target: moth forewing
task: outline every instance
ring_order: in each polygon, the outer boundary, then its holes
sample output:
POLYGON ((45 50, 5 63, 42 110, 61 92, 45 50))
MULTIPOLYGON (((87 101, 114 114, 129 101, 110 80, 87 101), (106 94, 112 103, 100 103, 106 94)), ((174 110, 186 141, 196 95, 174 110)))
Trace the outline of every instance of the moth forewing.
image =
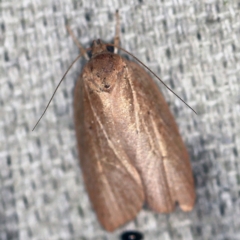
POLYGON ((120 139, 116 127, 116 122, 112 114, 112 106, 111 102, 114 94, 112 89, 114 86, 110 83, 120 82, 116 79, 120 70, 113 70, 118 67, 114 65, 109 78, 108 70, 105 77, 97 78, 98 74, 103 74, 101 65, 99 66, 99 61, 103 62, 107 65, 114 63, 119 64, 120 56, 107 53, 103 53, 92 58, 84 68, 75 88, 74 100, 75 118, 75 122, 81 166, 87 191, 93 206, 101 223, 108 231, 112 231, 121 225, 134 218, 143 205, 144 199, 144 195, 141 180, 139 174, 129 158, 123 147, 119 143, 120 139), (78 93, 81 86, 83 90, 82 96, 78 93), (104 78, 104 82, 100 81, 104 78))
MULTIPOLYGON (((138 64, 132 62, 126 61, 127 69, 127 75, 123 77, 124 81, 128 83, 129 88, 125 90, 126 94, 118 93, 122 96, 127 96, 125 100, 129 105, 129 110, 126 115, 121 115, 124 119, 122 126, 119 122, 117 128, 121 133, 122 145, 136 168, 140 174, 142 180, 147 203, 154 210, 158 212, 168 212, 172 211, 177 201, 180 203, 180 207, 185 204, 189 209, 193 207, 195 196, 192 174, 188 154, 180 135, 177 126, 171 113, 155 82, 138 64), (126 131, 125 124, 131 126, 131 130, 126 131), (186 193, 186 190, 189 194, 184 195, 180 193, 186 193), (181 202, 184 197, 185 201, 181 202), (172 175, 173 171, 175 175, 172 175)), ((114 101, 113 112, 119 112, 124 111, 119 109, 118 100, 114 101)), ((125 104, 124 110, 125 112, 127 107, 125 104)), ((183 206, 183 211, 187 208, 183 206)))

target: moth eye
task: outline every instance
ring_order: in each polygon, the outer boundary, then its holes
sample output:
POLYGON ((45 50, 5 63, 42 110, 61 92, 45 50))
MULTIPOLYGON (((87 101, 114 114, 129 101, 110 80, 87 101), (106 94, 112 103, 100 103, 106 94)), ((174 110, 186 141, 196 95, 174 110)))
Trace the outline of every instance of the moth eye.
POLYGON ((104 87, 106 89, 110 88, 110 85, 109 84, 105 84, 104 87))
POLYGON ((88 51, 87 54, 89 58, 92 58, 92 51, 88 51))
POLYGON ((114 51, 114 47, 112 46, 106 46, 107 51, 111 52, 112 54, 114 51))

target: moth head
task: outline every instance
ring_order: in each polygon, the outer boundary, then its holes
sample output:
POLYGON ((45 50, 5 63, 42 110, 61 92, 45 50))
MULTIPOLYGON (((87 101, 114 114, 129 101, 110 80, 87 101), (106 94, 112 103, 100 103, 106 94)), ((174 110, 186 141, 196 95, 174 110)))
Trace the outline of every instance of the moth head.
POLYGON ((106 52, 114 52, 110 49, 112 49, 111 47, 106 44, 105 44, 99 39, 95 40, 94 40, 92 44, 91 51, 91 53, 92 57, 93 57, 99 54, 106 52))
POLYGON ((92 56, 90 60, 86 66, 85 65, 84 74, 88 80, 89 87, 94 91, 101 92, 111 92, 114 87, 116 82, 121 79, 121 75, 123 74, 123 69, 125 64, 123 60, 119 55, 112 53, 113 49, 108 45, 103 43, 99 40, 93 42, 92 51, 92 56))

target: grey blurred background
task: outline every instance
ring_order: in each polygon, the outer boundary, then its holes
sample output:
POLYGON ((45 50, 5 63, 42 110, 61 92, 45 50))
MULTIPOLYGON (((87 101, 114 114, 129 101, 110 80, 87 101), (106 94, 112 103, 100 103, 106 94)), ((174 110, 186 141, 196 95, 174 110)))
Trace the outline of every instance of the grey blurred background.
POLYGON ((143 0, 87 1, 68 0, 44 1, 19 1, 1 0, 0 5, 0 240, 56 239, 119 239, 119 234, 128 229, 138 230, 144 233, 146 239, 176 240, 209 239, 219 240, 240 239, 240 165, 239 161, 240 147, 240 13, 240 1, 215 0, 197 1, 166 0, 150 1, 143 0), (196 184, 197 201, 194 210, 189 213, 182 212, 177 208, 173 214, 157 214, 143 209, 134 220, 112 233, 105 232, 97 221, 85 192, 78 160, 73 122, 73 88, 85 60, 80 60, 70 71, 57 93, 46 114, 34 132, 30 131, 44 109, 56 86, 66 70, 77 55, 79 50, 66 31, 65 25, 69 24, 81 43, 86 47, 90 46, 93 39, 100 38, 106 42, 113 41, 115 29, 115 19, 114 14, 116 9, 120 10, 121 24, 121 46, 132 53, 153 70, 179 95, 198 112, 197 116, 179 100, 162 86, 161 88, 176 118, 183 138, 189 150, 196 184))

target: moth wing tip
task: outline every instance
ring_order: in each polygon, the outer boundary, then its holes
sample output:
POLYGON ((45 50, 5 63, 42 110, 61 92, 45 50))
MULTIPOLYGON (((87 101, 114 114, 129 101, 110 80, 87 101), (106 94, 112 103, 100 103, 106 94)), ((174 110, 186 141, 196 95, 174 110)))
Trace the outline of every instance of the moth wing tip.
POLYGON ((192 204, 184 204, 180 205, 180 208, 183 210, 181 211, 187 212, 192 211, 194 207, 194 203, 192 204))

